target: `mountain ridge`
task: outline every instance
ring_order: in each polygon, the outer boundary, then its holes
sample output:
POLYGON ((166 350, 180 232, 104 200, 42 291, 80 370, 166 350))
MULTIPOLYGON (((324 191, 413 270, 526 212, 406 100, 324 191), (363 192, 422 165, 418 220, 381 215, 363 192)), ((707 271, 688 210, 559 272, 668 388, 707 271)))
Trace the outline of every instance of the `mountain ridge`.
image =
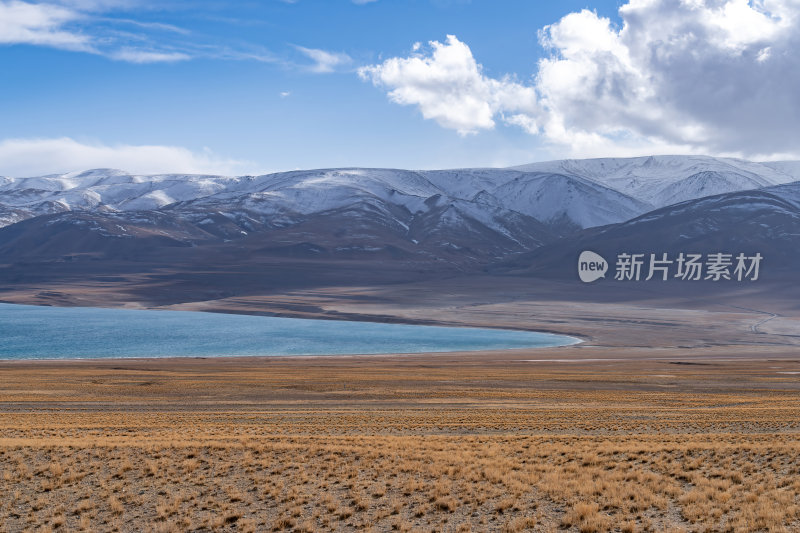
POLYGON ((230 176, 195 174, 168 174, 138 175, 115 169, 98 169, 27 178, 3 178, 0 182, 0 226, 35 216, 65 211, 104 209, 121 211, 159 209, 180 202, 195 202, 217 196, 224 202, 248 195, 280 208, 307 213, 342 207, 341 202, 349 197, 367 194, 391 201, 424 210, 424 200, 437 194, 471 203, 479 193, 543 223, 582 228, 620 222, 659 207, 707 195, 788 183, 800 177, 800 162, 755 163, 741 160, 700 156, 652 156, 638 158, 612 158, 550 161, 502 169, 419 170, 347 168, 292 171, 254 176, 230 176))
POLYGON ((502 169, 403 170, 351 168, 302 170, 261 175, 229 176, 168 174, 138 175, 115 169, 98 169, 37 177, 0 179, 0 263, 8 265, 38 265, 81 261, 95 269, 102 260, 160 264, 171 262, 190 268, 228 264, 233 256, 250 263, 291 260, 318 262, 320 269, 334 262, 363 261, 380 270, 393 261, 393 271, 477 271, 549 250, 571 254, 574 246, 592 236, 614 243, 632 231, 643 245, 695 233, 708 244, 754 235, 779 251, 795 244, 791 237, 795 223, 793 172, 800 171, 800 162, 755 163, 741 160, 695 156, 654 156, 650 157, 552 161, 502 169), (759 221, 747 216, 747 202, 773 209, 759 221), (702 200, 731 194, 736 206, 702 200), (689 229, 676 213, 687 208, 694 225, 689 229), (759 224, 781 228, 782 234, 771 233, 759 224))

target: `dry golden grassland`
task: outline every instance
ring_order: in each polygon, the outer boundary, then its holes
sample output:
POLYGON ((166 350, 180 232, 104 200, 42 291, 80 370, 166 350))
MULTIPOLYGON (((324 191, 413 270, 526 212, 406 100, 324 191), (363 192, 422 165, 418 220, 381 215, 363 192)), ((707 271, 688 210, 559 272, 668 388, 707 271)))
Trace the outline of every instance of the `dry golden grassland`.
MULTIPOLYGON (((492 356, 420 356, 401 358, 263 359, 0 363, 0 531, 546 531, 800 531, 800 399, 796 375, 800 362, 791 359, 721 360, 689 365, 667 360, 568 363, 517 361, 492 356)), ((563 349, 530 353, 565 356, 563 349)))

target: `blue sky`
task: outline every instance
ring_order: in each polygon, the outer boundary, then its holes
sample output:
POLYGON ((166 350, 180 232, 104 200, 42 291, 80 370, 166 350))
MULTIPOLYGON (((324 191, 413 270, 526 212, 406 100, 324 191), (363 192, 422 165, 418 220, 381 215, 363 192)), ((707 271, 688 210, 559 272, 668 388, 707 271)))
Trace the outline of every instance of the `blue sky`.
POLYGON ((0 176, 77 170, 87 166, 115 166, 142 172, 169 171, 252 173, 301 168, 356 166, 419 168, 510 165, 552 158, 679 152, 779 158, 794 156, 792 145, 757 145, 760 140, 732 132, 743 125, 703 102, 724 87, 738 87, 760 67, 769 76, 762 95, 729 95, 751 122, 779 98, 788 99, 789 115, 768 124, 795 142, 796 82, 779 73, 794 59, 773 60, 796 45, 796 6, 764 6, 731 0, 728 12, 712 1, 700 12, 670 6, 676 1, 555 2, 456 0, 369 1, 321 0, 221 2, 209 1, 65 0, 50 2, 0 0, 0 176), (668 49, 675 61, 655 64, 636 48, 664 42, 664 31, 673 37, 691 33, 699 40, 690 48, 668 49), (723 64, 730 70, 683 98, 680 73, 723 64), (675 20, 665 29, 653 29, 658 20, 675 20), (743 26, 755 32, 741 37, 743 26))

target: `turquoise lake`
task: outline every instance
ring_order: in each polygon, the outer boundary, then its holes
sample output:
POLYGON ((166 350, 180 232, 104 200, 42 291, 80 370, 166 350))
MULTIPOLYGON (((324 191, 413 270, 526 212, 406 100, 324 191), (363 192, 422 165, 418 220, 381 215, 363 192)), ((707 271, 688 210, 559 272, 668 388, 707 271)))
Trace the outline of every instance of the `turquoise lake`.
POLYGON ((478 328, 462 328, 285 318, 194 312, 85 308, 65 308, 0 304, 0 359, 57 359, 157 357, 272 356, 366 354, 441 352, 561 346, 578 342, 576 338, 544 333, 478 328))

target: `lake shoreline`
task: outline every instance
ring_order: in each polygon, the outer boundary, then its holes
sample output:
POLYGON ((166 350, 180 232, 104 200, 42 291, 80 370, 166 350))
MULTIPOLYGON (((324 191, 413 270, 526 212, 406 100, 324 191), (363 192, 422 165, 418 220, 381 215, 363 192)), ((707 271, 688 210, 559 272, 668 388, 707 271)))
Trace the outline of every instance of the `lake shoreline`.
POLYGON ((384 355, 396 355, 457 353, 487 350, 515 350, 576 345, 584 341, 580 338, 550 333, 498 328, 490 328, 353 321, 325 321, 313 318, 294 318, 232 313, 213 313, 196 310, 37 306, 14 304, 0 304, 0 334, 5 336, 5 345, 0 348, 0 360, 46 360, 58 361, 155 359, 279 357, 315 358, 320 357, 374 357, 384 355))
MULTIPOLYGON (((478 324, 468 324, 463 322, 439 320, 431 318, 408 318, 390 315, 377 316, 363 313, 355 313, 341 314, 327 314, 313 315, 313 320, 333 322, 361 322, 379 324, 388 324, 456 328, 471 328, 490 329, 548 334, 576 338, 580 343, 589 340, 576 333, 566 333, 560 329, 544 329, 536 327, 527 327, 523 325, 505 326, 492 323, 478 324)), ((201 307, 208 302, 190 302, 183 304, 164 305, 158 306, 152 305, 133 306, 126 304, 111 304, 105 305, 95 302, 89 305, 28 303, 0 299, 0 305, 25 305, 35 307, 108 309, 113 310, 172 311, 199 313, 209 313, 226 315, 253 316, 273 318, 308 319, 308 315, 303 313, 283 312, 274 312, 258 310, 245 310, 223 307, 215 307, 207 308, 201 307)))

